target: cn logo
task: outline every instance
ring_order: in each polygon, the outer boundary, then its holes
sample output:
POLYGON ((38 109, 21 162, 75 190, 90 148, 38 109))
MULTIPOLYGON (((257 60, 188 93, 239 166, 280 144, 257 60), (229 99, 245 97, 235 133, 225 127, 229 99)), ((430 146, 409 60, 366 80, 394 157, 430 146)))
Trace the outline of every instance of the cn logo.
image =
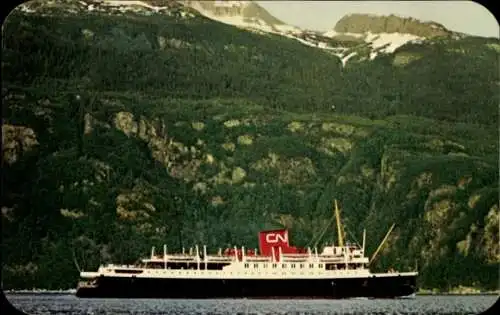
POLYGON ((265 238, 267 243, 275 243, 282 242, 287 243, 288 241, 288 237, 286 234, 284 235, 272 233, 269 233, 268 235, 267 233, 265 238))

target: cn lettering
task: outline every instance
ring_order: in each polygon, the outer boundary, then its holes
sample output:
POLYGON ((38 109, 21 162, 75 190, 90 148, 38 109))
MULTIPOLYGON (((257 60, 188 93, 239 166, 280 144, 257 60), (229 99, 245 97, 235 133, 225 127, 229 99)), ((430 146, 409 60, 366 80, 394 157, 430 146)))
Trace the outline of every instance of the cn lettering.
POLYGON ((266 242, 269 243, 277 243, 281 241, 282 242, 286 243, 288 242, 288 238, 287 235, 276 234, 274 233, 269 233, 271 234, 266 234, 266 242))

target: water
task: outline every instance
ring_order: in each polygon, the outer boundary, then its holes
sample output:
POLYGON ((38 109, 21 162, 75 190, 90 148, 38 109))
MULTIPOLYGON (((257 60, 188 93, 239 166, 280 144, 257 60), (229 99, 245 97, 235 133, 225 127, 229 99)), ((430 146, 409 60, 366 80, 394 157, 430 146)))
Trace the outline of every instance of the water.
POLYGON ((368 299, 330 300, 231 300, 179 300, 157 299, 80 299, 68 294, 6 294, 8 300, 18 309, 30 314, 135 314, 477 314, 487 309, 493 305, 498 297, 493 295, 487 296, 418 296, 413 298, 403 299, 372 300, 368 299))

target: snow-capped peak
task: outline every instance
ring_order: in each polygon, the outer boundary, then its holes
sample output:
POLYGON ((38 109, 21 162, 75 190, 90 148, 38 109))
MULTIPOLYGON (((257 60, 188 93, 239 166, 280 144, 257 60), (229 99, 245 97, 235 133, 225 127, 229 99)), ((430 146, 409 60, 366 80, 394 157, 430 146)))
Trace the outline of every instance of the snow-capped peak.
POLYGON ((255 2, 251 1, 192 1, 188 0, 179 2, 194 9, 203 15, 211 19, 227 24, 239 27, 267 33, 279 33, 277 34, 287 33, 300 32, 299 28, 286 24, 270 14, 263 8, 255 2))

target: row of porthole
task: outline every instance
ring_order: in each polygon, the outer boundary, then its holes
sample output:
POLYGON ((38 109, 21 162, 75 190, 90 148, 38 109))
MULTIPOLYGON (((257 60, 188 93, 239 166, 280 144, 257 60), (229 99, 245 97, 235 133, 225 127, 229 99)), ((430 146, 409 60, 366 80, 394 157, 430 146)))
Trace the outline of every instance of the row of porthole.
MULTIPOLYGON (((244 263, 244 268, 250 268, 250 264, 246 263, 245 265, 244 263)), ((287 268, 287 265, 289 264, 281 264, 282 269, 283 268, 287 268)), ((305 268, 305 264, 299 264, 299 268, 305 268)), ((272 268, 277 268, 278 266, 278 264, 272 264, 272 268)), ((259 267, 259 264, 253 264, 254 269, 259 267)), ((296 264, 290 264, 291 269, 296 267, 296 264)), ((309 268, 314 268, 314 264, 309 264, 309 268)), ((318 264, 318 268, 323 268, 323 264, 318 264)), ((263 268, 267 268, 269 264, 265 264, 264 263, 263 268)))
MULTIPOLYGON (((156 273, 158 274, 163 272, 160 270, 154 270, 156 271, 151 271, 148 273, 156 273)), ((245 275, 252 274, 250 275, 257 274, 259 273, 250 272, 246 272, 244 273, 245 275)), ((189 273, 193 274, 198 274, 198 271, 196 270, 189 273)), ((178 274, 185 274, 185 272, 179 271, 175 272, 178 274)), ((201 271, 200 274, 208 273, 205 271, 199 270, 201 271)), ((307 273, 311 275, 315 274, 312 272, 307 273)), ((233 273, 233 272, 228 272, 228 274, 232 275, 233 273)), ((238 272, 234 272, 234 275, 235 274, 241 274, 238 272)), ((301 275, 305 274, 303 273, 305 272, 300 272, 301 275)), ((212 273, 217 273, 218 272, 214 272, 212 273)), ((276 272, 272 273, 275 274, 276 274, 276 272)), ((281 274, 285 274, 287 273, 283 273, 281 274)), ((213 272, 209 272, 211 273, 213 272)))
MULTIPOLYGON (((198 270, 194 269, 178 270, 166 269, 170 272, 176 272, 180 274, 188 272, 194 272, 201 271, 205 273, 212 273, 219 274, 217 273, 224 271, 222 270, 198 270)), ((147 273, 164 273, 165 271, 164 269, 160 269, 158 270, 149 270, 145 272, 147 273)), ((353 273, 357 272, 357 270, 345 269, 344 270, 340 269, 338 270, 330 270, 333 271, 340 271, 344 272, 353 273)), ((245 268, 249 268, 249 266, 245 266, 245 268)), ((319 266, 321 269, 321 264, 319 266)), ((277 268, 277 266, 275 267, 272 268, 277 268)), ((282 267, 285 268, 287 267, 282 267)))
MULTIPOLYGON (((176 270, 176 273, 179 274, 184 274, 187 272, 194 273, 192 274, 197 274, 198 270, 186 270, 180 271, 182 270, 176 270)), ((165 270, 161 269, 163 270, 150 270, 145 273, 154 273, 159 274, 164 273, 165 270)), ((221 271, 213 271, 199 270, 203 273, 213 273, 217 274, 221 271)), ((340 271, 350 273, 354 273, 357 271, 355 270, 337 270, 340 271)), ((169 272, 175 272, 175 270, 173 270, 169 269, 169 272)), ((248 274, 248 272, 245 272, 245 274, 248 274)), ((232 272, 229 273, 232 274, 232 272)))

